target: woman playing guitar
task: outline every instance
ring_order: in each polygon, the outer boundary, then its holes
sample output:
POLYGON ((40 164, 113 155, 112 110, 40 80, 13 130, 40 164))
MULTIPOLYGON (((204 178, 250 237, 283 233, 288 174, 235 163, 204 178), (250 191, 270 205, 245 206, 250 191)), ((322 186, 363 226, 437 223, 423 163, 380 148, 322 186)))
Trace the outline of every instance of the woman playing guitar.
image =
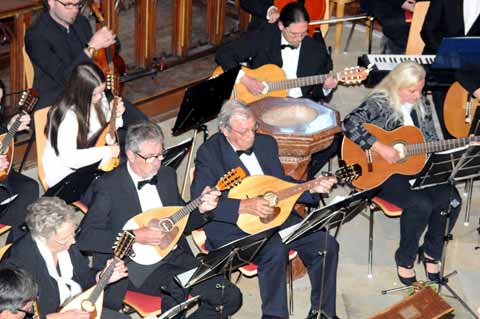
POLYGON ((118 144, 98 147, 94 147, 96 141, 99 134, 111 116, 116 117, 115 123, 117 128, 123 125, 122 115, 125 109, 122 100, 118 100, 116 114, 111 114, 113 102, 109 104, 104 93, 106 87, 105 78, 101 70, 95 64, 81 64, 74 68, 72 75, 66 85, 64 94, 49 112, 45 133, 48 139, 43 159, 46 181, 49 187, 53 186, 77 169, 93 164, 100 161, 104 162, 108 161, 113 157, 118 157, 120 150, 118 144))
MULTIPOLYGON (((389 74, 369 95, 362 104, 345 117, 343 124, 344 135, 362 148, 366 154, 370 149, 373 159, 376 155, 392 165, 402 159, 401 152, 386 143, 379 142, 383 136, 374 136, 361 125, 365 123, 373 124, 389 132, 403 126, 414 125, 419 127, 427 141, 437 140, 437 135, 434 126, 430 106, 424 103, 422 97, 422 90, 425 83, 425 71, 420 65, 413 63, 402 63, 393 70, 389 74)), ((457 191, 453 192, 454 199, 451 201, 451 187, 445 184, 419 190, 411 190, 409 182, 410 177, 403 175, 392 175, 383 183, 379 196, 384 199, 402 208, 403 212, 400 218, 400 244, 395 254, 398 277, 403 284, 410 285, 416 281, 416 275, 413 266, 417 255, 424 265, 428 280, 439 280, 439 261, 442 252, 445 222, 445 217, 441 215, 442 211, 448 209, 451 202, 461 201, 457 191), (419 245, 420 238, 425 229, 427 230, 423 244, 419 245)), ((460 210, 460 205, 451 206, 452 228, 460 210)), ((371 165, 368 170, 373 170, 371 165)))

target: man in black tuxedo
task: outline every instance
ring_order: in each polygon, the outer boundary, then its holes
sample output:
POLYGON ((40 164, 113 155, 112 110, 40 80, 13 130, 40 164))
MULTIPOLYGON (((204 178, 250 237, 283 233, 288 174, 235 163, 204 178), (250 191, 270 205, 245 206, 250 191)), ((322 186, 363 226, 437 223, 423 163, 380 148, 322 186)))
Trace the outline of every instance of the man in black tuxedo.
MULTIPOLYGON (((480 6, 478 0, 461 0, 457 1, 445 0, 436 0, 431 2, 429 9, 425 18, 421 33, 421 37, 426 44, 422 54, 436 54, 441 42, 444 37, 467 37, 480 36, 480 6)), ((443 105, 446 92, 446 89, 441 88, 433 91, 432 93, 436 111, 443 132, 444 138, 452 138, 445 126, 443 114, 443 105)))
MULTIPOLYGON (((254 263, 258 265, 258 274, 262 304, 263 319, 272 318, 288 318, 288 312, 286 286, 286 271, 289 249, 295 249, 307 267, 311 283, 311 309, 308 318, 317 318, 316 314, 321 309, 331 318, 336 318, 336 275, 338 260, 338 244, 334 238, 321 231, 301 238, 288 245, 283 244, 279 234, 272 236, 254 259, 254 263), (320 298, 321 286, 325 289, 322 304, 320 298), (322 282, 322 270, 326 281, 322 282), (319 251, 327 252, 320 256, 319 251)), ((240 166, 250 175, 270 175, 286 181, 299 182, 285 175, 278 156, 278 146, 273 137, 256 133, 256 120, 250 108, 235 100, 230 100, 223 106, 218 118, 220 132, 215 134, 199 148, 195 162, 195 174, 191 189, 192 196, 198 196, 206 185, 211 185, 228 170, 240 166)), ((250 214, 262 217, 267 217, 274 213, 274 209, 270 206, 268 201, 262 198, 254 198, 239 200, 227 198, 227 194, 221 195, 217 208, 212 211, 212 220, 204 227, 207 237, 207 246, 210 250, 248 235, 236 225, 239 214, 250 214)), ((318 186, 302 194, 299 201, 303 203, 318 203, 320 193, 327 193, 336 180, 332 177, 325 177, 318 186)), ((301 217, 294 210, 281 228, 285 228, 301 221, 301 217)))
MULTIPOLYGON (((40 90, 40 101, 36 104, 38 108, 52 105, 64 90, 64 86, 74 67, 82 63, 92 62, 92 57, 98 50, 109 47, 116 43, 116 36, 105 26, 93 34, 88 19, 79 13, 84 4, 84 0, 44 0, 46 10, 40 14, 27 31, 25 38, 25 47, 34 68, 34 79, 33 88, 40 90)), ((123 98, 126 109, 123 116, 126 126, 133 123, 146 120, 146 116, 123 98)))
MULTIPOLYGON (((127 163, 101 177, 91 185, 92 201, 88 203, 89 211, 82 223, 82 230, 78 239, 81 250, 93 252, 93 267, 101 266, 110 256, 112 245, 118 232, 122 230, 127 221, 141 212, 160 207, 185 205, 178 191, 176 171, 171 168, 161 166, 164 148, 162 130, 152 122, 144 122, 132 126, 128 129, 126 141, 127 163)), ((200 294, 202 302, 198 310, 193 318, 225 318, 238 310, 241 304, 241 294, 238 288, 219 275, 193 287, 192 291, 182 288, 174 279, 176 275, 197 267, 200 263, 193 256, 183 235, 176 247, 163 259, 151 265, 141 265, 133 261, 127 262, 130 280, 119 283, 117 289, 124 289, 127 283, 129 289, 152 295, 162 295, 162 310, 166 310, 185 300, 189 294, 194 295, 200 294), (222 297, 222 292, 217 285, 225 285, 225 293, 222 297), (223 304, 223 313, 219 312, 223 304)), ((198 209, 198 213, 190 216, 185 232, 201 227, 205 221, 202 214, 216 207, 220 193, 205 187, 201 195, 201 204, 198 209)), ((158 245, 166 234, 153 226, 134 229, 136 243, 143 245, 145 249, 152 249, 151 245, 158 245)))
MULTIPOLYGON (((302 3, 296 2, 288 3, 282 10, 277 24, 266 24, 258 30, 248 32, 239 39, 219 48, 216 54, 216 62, 226 71, 237 66, 241 63, 245 62, 249 68, 257 68, 266 64, 274 64, 282 68, 288 79, 329 73, 332 69, 333 65, 321 34, 314 38, 307 35, 309 16, 302 3)), ((331 98, 331 91, 337 87, 337 81, 330 75, 322 85, 305 86, 301 88, 295 88, 288 90, 288 97, 304 97, 318 101, 331 98)), ((340 138, 336 138, 331 146, 324 151, 313 154, 309 168, 308 177, 313 178, 319 169, 333 156, 337 153, 340 143, 340 138)), ((239 71, 238 81, 246 86, 249 91, 255 95, 261 94, 265 87, 263 83, 239 71)))

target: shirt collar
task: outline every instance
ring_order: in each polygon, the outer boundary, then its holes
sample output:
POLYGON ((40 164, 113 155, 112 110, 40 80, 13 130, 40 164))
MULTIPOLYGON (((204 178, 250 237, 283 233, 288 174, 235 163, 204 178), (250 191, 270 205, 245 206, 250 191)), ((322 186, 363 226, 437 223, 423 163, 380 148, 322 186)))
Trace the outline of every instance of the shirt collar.
POLYGON ((145 178, 143 178, 139 176, 135 173, 131 167, 129 162, 127 160, 127 170, 131 178, 135 185, 139 184, 138 183, 138 182, 146 180, 152 178, 153 176, 145 178))
MULTIPOLYGON (((282 32, 281 34, 281 45, 291 45, 285 38, 282 32)), ((303 41, 302 41, 296 49, 290 49, 292 50, 296 50, 300 49, 303 41)))

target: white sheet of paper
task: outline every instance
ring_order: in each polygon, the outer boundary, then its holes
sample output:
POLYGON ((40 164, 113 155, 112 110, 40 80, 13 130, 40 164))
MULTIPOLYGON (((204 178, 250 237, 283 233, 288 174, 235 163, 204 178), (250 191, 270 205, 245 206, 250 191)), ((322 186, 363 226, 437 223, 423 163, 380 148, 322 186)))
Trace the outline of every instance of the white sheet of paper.
POLYGON ((197 267, 195 268, 190 270, 183 273, 178 274, 176 277, 183 287, 185 287, 185 286, 192 277, 197 269, 199 268, 197 267))
POLYGON ((14 200, 18 197, 18 194, 16 194, 6 199, 0 203, 0 205, 4 205, 8 204, 14 200))

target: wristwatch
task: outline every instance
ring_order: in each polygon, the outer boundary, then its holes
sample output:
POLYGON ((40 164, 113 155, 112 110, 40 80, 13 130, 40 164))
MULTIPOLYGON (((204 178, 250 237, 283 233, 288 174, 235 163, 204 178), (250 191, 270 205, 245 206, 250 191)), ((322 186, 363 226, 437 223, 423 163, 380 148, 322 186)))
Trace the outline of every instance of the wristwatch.
POLYGON ((87 44, 87 50, 91 56, 92 57, 94 57, 95 53, 96 53, 97 49, 89 44, 87 44))

